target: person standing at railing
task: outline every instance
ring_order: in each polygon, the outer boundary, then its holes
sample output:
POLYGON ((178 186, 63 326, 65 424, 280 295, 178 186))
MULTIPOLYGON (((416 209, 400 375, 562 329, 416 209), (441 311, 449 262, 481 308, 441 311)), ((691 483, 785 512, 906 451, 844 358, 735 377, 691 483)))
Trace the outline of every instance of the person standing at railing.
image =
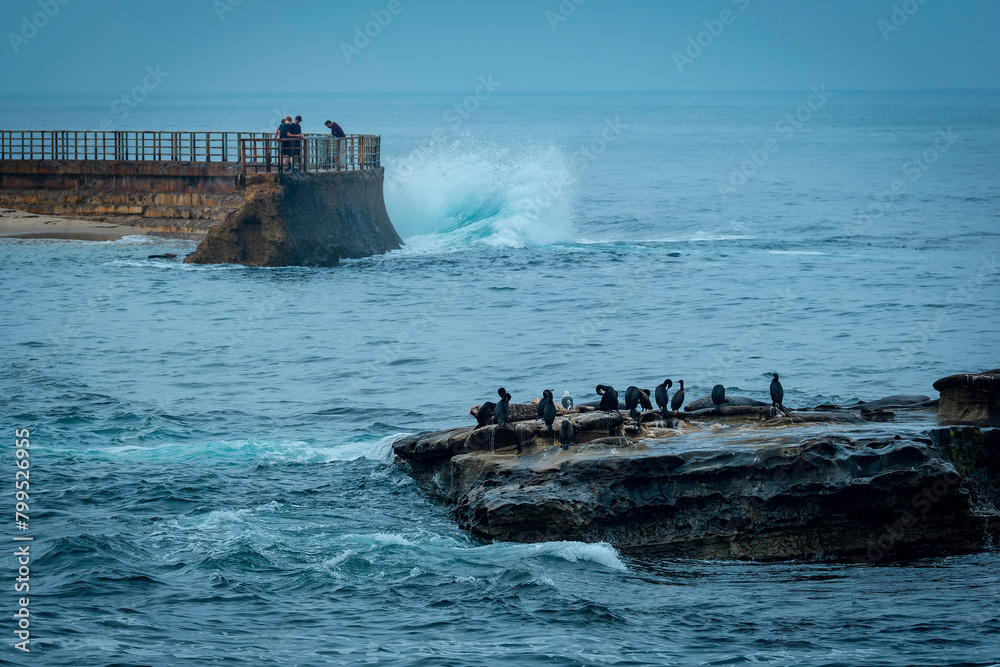
POLYGON ((340 125, 328 119, 325 123, 327 128, 331 129, 332 135, 336 140, 338 148, 337 153, 338 157, 338 168, 342 170, 346 168, 346 135, 340 125))
POLYGON ((291 171, 296 171, 296 163, 301 170, 301 140, 304 139, 300 124, 302 120, 301 116, 296 116, 294 122, 288 128, 287 138, 293 141, 289 141, 292 161, 291 171))
POLYGON ((281 123, 275 133, 274 138, 279 140, 279 150, 282 162, 286 168, 290 168, 291 156, 292 155, 286 141, 289 129, 292 123, 292 117, 286 116, 281 123))

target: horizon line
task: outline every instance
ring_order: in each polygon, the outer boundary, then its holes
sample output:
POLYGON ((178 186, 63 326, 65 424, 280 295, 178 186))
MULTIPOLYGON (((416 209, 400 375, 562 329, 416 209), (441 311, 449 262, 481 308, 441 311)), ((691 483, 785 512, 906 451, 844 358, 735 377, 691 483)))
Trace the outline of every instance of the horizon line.
MULTIPOLYGON (((435 95, 446 94, 467 95, 469 90, 397 90, 375 91, 354 90, 350 91, 297 91, 291 92, 269 91, 235 91, 231 92, 185 91, 160 92, 158 96, 169 97, 186 96, 209 97, 282 96, 323 96, 350 95, 369 96, 392 95, 435 95)), ((516 90, 498 91, 497 95, 624 95, 695 94, 718 93, 782 93, 800 92, 809 88, 720 88, 715 89, 667 90, 640 89, 618 90, 516 90)), ((891 93, 914 92, 1000 92, 1000 88, 840 88, 832 87, 829 89, 844 93, 867 93, 878 92, 891 93)), ((119 96, 122 91, 62 92, 8 92, 6 97, 55 97, 71 95, 80 96, 119 96)), ((810 85, 826 85, 822 83, 810 85)))

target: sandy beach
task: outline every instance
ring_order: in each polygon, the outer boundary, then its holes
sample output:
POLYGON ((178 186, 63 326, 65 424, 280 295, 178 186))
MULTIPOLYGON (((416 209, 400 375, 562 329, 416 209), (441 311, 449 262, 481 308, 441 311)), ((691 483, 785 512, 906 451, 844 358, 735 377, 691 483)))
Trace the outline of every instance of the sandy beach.
POLYGON ((98 241, 113 241, 129 235, 144 235, 150 233, 145 229, 97 221, 90 221, 29 213, 10 209, 0 209, 0 238, 35 239, 56 239, 98 241))

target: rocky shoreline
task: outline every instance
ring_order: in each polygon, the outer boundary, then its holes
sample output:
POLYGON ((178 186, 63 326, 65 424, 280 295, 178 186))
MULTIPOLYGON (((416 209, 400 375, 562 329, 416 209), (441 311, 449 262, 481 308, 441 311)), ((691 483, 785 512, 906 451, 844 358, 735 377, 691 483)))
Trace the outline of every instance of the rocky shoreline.
MULTIPOLYGON (((393 445, 396 456, 426 489, 446 503, 458 524, 484 539, 517 542, 560 541, 607 542, 625 554, 655 557, 762 559, 838 558, 870 563, 989 549, 1000 537, 1000 431, 938 418, 938 402, 925 396, 895 396, 864 404, 782 412, 769 405, 744 405, 666 414, 646 412, 640 425, 627 415, 581 406, 556 417, 573 423, 575 439, 566 451, 535 415, 535 405, 511 405, 511 424, 463 427, 402 438, 393 445)), ((980 374, 965 376, 977 388, 991 390, 997 384, 980 374)), ((977 414, 985 414, 981 395, 977 414)))

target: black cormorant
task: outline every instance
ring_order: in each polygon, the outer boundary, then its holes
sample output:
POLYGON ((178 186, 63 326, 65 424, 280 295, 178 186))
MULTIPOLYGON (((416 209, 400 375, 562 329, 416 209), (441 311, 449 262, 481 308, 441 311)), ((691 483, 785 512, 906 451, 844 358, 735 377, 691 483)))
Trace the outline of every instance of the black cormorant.
POLYGON ((628 410, 631 417, 637 421, 639 418, 639 414, 636 409, 638 407, 640 400, 639 398, 641 391, 637 386, 629 386, 626 390, 624 396, 625 405, 628 410))
POLYGON ((606 412, 614 411, 619 412, 618 393, 611 385, 597 385, 595 392, 601 397, 599 405, 599 409, 606 412))
POLYGON ((502 387, 498 389, 498 395, 500 395, 501 399, 497 404, 495 408, 495 412, 497 419, 497 423, 500 425, 506 425, 509 420, 510 414, 509 404, 512 396, 502 387))
POLYGON ((679 389, 676 391, 671 400, 671 410, 676 413, 683 405, 685 395, 684 382, 683 380, 679 380, 679 389))
POLYGON ((657 385, 654 391, 654 397, 658 407, 660 408, 663 414, 665 418, 669 404, 669 397, 668 390, 674 385, 670 379, 666 379, 662 384, 657 385))
POLYGON ((773 378, 770 384, 770 394, 773 404, 781 410, 784 411, 785 409, 783 405, 783 398, 784 392, 777 373, 772 373, 773 378))
POLYGON ((544 419, 550 434, 554 433, 552 426, 556 415, 556 408, 553 399, 553 392, 547 389, 543 391, 543 396, 537 407, 537 419, 544 419))
POLYGON ((561 424, 559 435, 563 450, 567 450, 572 441, 574 434, 574 430, 572 425, 569 420, 564 419, 561 424))
POLYGON ((477 428, 480 428, 488 424, 492 423, 495 413, 496 403, 488 401, 483 403, 476 415, 477 423, 477 428))

